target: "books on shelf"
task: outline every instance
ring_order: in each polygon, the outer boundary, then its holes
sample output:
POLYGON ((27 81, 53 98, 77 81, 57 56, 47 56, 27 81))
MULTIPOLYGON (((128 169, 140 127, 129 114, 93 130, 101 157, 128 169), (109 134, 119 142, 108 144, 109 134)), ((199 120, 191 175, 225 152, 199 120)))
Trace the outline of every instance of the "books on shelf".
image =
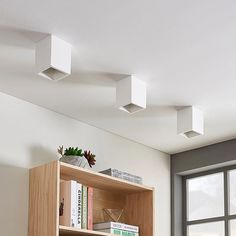
POLYGON ((139 236, 139 227, 137 226, 116 222, 106 222, 93 224, 93 193, 94 191, 92 187, 88 187, 81 184, 73 180, 68 181, 64 181, 60 183, 60 198, 59 221, 60 225, 82 229, 94 230, 104 232, 111 234, 125 236, 139 236))
POLYGON ((71 180, 72 181, 64 181, 60 183, 60 202, 59 217, 59 221, 60 225, 78 228, 79 229, 83 228, 84 229, 92 229, 93 209, 92 211, 93 203, 93 188, 85 186, 75 181, 71 180))
POLYGON ((105 232, 117 235, 128 236, 138 236, 139 234, 139 228, 138 226, 130 225, 122 223, 116 222, 106 222, 102 223, 94 224, 93 228, 97 231, 105 232))
POLYGON ((111 169, 103 170, 105 171, 101 171, 99 172, 110 176, 111 176, 126 180, 134 183, 142 184, 143 181, 141 177, 139 176, 134 175, 126 172, 120 171, 119 170, 110 168, 111 169))

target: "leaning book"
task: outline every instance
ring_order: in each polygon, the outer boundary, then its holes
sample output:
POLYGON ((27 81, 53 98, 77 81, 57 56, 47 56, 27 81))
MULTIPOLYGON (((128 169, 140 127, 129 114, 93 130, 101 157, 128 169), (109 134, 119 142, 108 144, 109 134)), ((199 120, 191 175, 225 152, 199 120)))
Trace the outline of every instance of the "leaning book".
POLYGON ((77 182, 75 181, 65 181, 60 183, 60 202, 59 217, 59 221, 60 225, 62 225, 72 227, 77 227, 78 221, 78 191, 77 182))

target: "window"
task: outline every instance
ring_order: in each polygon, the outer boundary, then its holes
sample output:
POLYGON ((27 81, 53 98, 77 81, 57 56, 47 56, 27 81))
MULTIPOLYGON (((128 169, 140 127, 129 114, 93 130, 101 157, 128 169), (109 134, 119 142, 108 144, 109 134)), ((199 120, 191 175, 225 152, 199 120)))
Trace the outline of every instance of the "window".
POLYGON ((183 192, 184 216, 184 232, 185 236, 236 236, 236 166, 224 168, 192 175, 186 176, 183 178, 184 184, 183 192))

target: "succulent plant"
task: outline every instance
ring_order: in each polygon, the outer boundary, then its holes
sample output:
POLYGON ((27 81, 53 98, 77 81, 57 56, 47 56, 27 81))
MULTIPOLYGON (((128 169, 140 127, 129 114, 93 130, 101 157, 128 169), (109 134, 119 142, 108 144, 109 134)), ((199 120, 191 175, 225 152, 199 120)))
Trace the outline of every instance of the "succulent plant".
POLYGON ((59 147, 57 150, 60 155, 63 156, 64 152, 63 150, 64 150, 63 146, 64 145, 60 146, 59 147))
MULTIPOLYGON (((83 152, 81 148, 80 150, 78 147, 71 147, 65 149, 65 151, 63 146, 59 146, 58 150, 57 148, 58 153, 63 157, 61 159, 65 157, 65 156, 70 157, 68 156, 79 157, 84 157, 87 161, 90 167, 92 168, 93 164, 94 166, 96 161, 95 159, 95 155, 90 151, 85 150, 83 154, 83 152)), ((79 165, 80 166, 83 162, 82 160, 79 165)))
POLYGON ((86 151, 88 150, 84 151, 84 156, 87 160, 90 167, 92 168, 93 164, 94 166, 96 161, 95 158, 96 156, 95 155, 90 152, 92 151, 86 151))
POLYGON ((66 148, 64 152, 64 155, 67 156, 78 156, 82 157, 83 156, 83 152, 82 149, 77 148, 79 147, 73 148, 75 147, 68 147, 70 148, 66 148))
POLYGON ((65 152, 63 146, 59 146, 58 150, 57 150, 60 155, 65 156, 78 156, 82 157, 84 155, 82 149, 80 149, 77 147, 73 148, 75 147, 70 147, 65 149, 65 152))

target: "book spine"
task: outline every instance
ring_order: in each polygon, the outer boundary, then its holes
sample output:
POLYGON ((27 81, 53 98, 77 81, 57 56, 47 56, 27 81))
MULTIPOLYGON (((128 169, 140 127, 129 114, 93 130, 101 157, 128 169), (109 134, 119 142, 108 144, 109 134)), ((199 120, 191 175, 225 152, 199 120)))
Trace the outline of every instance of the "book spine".
MULTIPOLYGON (((114 227, 114 224, 118 225, 117 226, 121 225, 121 223, 109 222, 103 222, 105 223, 100 223, 94 224, 93 229, 94 227, 94 230, 108 229, 111 228, 116 228, 118 227, 114 227)), ((120 228, 121 230, 121 227, 120 228)))
POLYGON ((122 236, 139 236, 139 233, 130 231, 127 231, 123 230, 122 232, 122 236))
POLYGON ((107 229, 111 229, 110 228, 123 230, 137 233, 139 232, 139 227, 137 226, 129 225, 117 222, 105 222, 103 223, 95 224, 94 227, 95 230, 107 229))
POLYGON ((126 172, 122 172, 122 179, 132 182, 140 184, 142 184, 142 178, 138 176, 130 174, 126 172))
POLYGON ((141 177, 139 176, 133 175, 126 172, 123 172, 116 169, 110 169, 112 168, 105 170, 104 171, 100 171, 100 173, 101 173, 111 176, 119 178, 132 182, 140 184, 142 184, 143 181, 141 177))
POLYGON ((77 183, 77 187, 78 199, 78 215, 77 228, 81 229, 82 227, 82 185, 79 183, 77 183))
POLYGON ((139 232, 139 227, 137 226, 130 225, 124 224, 123 226, 123 230, 137 233, 139 232))
POLYGON ((121 230, 128 231, 138 233, 139 231, 139 227, 137 226, 129 225, 115 222, 111 222, 111 227, 109 228, 123 229, 121 230))
POLYGON ((88 205, 87 202, 88 204, 87 200, 88 193, 87 192, 87 186, 84 186, 83 184, 82 189, 82 229, 87 229, 87 219, 88 213, 87 209, 88 211, 87 206, 88 205))
POLYGON ((103 232, 116 235, 127 236, 139 236, 139 233, 128 231, 123 230, 119 229, 109 228, 111 229, 104 229, 99 231, 103 232))
POLYGON ((116 235, 121 235, 122 236, 122 230, 118 229, 114 229, 110 228, 111 229, 102 229, 98 231, 103 232, 116 235))
POLYGON ((109 233, 116 235, 122 235, 122 230, 116 229, 110 229, 106 232, 109 233))
POLYGON ((94 230, 108 229, 110 228, 121 229, 123 228, 123 224, 122 223, 114 222, 106 222, 102 223, 94 224, 94 230))
POLYGON ((71 183, 71 225, 69 226, 73 227, 77 227, 78 217, 78 199, 77 186, 77 182, 75 181, 70 181, 71 183))
POLYGON ((93 189, 92 187, 88 187, 88 228, 89 230, 93 230, 93 189))

